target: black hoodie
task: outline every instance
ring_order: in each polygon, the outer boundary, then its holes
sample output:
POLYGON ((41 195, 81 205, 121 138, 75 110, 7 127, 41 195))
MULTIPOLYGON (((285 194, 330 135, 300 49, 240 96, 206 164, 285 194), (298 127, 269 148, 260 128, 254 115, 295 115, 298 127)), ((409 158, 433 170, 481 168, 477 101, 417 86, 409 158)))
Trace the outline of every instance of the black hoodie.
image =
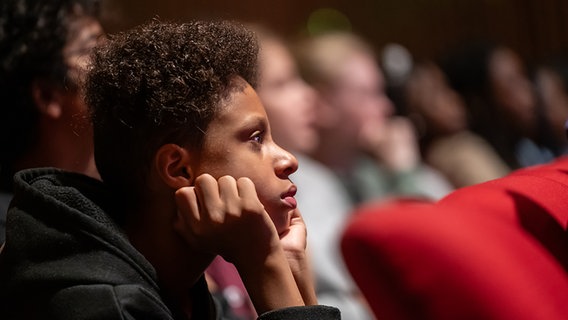
MULTIPOLYGON (((47 168, 25 170, 15 174, 15 193, 7 219, 6 244, 0 258, 0 319, 186 319, 161 297, 154 268, 130 243, 126 235, 109 213, 113 207, 111 197, 106 192, 103 183, 83 175, 66 172, 56 169, 47 168)), ((286 308, 261 315, 259 319, 340 319, 338 309, 324 306, 286 308)), ((192 319, 224 319, 208 289, 203 277, 191 290, 194 306, 192 319)))

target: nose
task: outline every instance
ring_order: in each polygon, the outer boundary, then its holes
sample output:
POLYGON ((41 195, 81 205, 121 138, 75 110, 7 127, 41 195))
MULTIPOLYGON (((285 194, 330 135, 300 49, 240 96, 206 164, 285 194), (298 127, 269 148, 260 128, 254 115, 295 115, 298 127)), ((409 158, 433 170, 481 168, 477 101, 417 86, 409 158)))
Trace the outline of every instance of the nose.
POLYGON ((275 145, 277 157, 276 155, 275 160, 275 172, 278 177, 282 179, 287 179, 292 174, 297 171, 298 167, 298 162, 295 156, 289 152, 283 149, 279 146, 275 145))

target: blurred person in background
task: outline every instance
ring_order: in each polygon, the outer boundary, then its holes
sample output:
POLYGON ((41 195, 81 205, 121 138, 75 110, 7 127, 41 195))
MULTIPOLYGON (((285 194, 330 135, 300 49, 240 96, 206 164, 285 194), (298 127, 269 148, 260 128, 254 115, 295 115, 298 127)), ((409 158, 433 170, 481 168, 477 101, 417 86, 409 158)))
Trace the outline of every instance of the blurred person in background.
POLYGON ((448 77, 450 85, 463 97, 467 108, 471 129, 489 142, 511 169, 516 169, 532 165, 548 162, 554 158, 553 154, 544 146, 539 144, 537 140, 538 128, 537 106, 534 88, 528 76, 525 64, 520 55, 511 48, 504 45, 488 43, 470 43, 450 52, 443 58, 441 64, 448 77))
POLYGON ((467 114, 462 97, 450 87, 442 70, 434 61, 426 60, 415 62, 413 68, 401 89, 401 109, 414 123, 418 132, 421 151, 424 161, 446 176, 456 189, 458 188, 498 178, 507 174, 510 170, 490 144, 481 137, 468 129, 467 114))
POLYGON ((542 123, 540 133, 541 141, 551 150, 555 157, 568 154, 568 140, 566 134, 566 123, 568 119, 568 58, 562 55, 557 57, 552 58, 537 65, 534 74, 534 80, 542 118, 542 123))
POLYGON ((80 90, 80 82, 89 59, 89 53, 103 35, 103 30, 99 21, 99 0, 3 0, 0 5, 0 99, 3 105, 0 117, 0 166, 0 242, 4 241, 5 216, 12 192, 12 177, 15 172, 25 168, 50 166, 98 177, 94 161, 91 126, 88 121, 87 109, 80 90))
POLYGON ((438 199, 453 189, 450 183, 439 173, 424 164, 420 156, 416 134, 412 124, 407 118, 394 115, 395 109, 385 91, 385 79, 377 61, 374 51, 369 44, 356 34, 342 31, 330 32, 301 39, 294 47, 294 52, 299 63, 301 74, 318 91, 317 114, 320 142, 311 155, 332 170, 341 180, 349 192, 353 203, 357 204, 402 195, 438 199))

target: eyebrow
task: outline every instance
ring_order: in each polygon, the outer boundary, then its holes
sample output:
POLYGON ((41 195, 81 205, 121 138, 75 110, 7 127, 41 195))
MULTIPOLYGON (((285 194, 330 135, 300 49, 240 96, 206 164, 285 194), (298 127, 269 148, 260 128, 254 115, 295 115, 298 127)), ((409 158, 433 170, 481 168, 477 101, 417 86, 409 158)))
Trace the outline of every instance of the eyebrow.
POLYGON ((241 123, 243 127, 251 128, 256 127, 260 127, 265 130, 268 126, 268 121, 266 117, 265 116, 257 115, 252 115, 245 117, 241 123))

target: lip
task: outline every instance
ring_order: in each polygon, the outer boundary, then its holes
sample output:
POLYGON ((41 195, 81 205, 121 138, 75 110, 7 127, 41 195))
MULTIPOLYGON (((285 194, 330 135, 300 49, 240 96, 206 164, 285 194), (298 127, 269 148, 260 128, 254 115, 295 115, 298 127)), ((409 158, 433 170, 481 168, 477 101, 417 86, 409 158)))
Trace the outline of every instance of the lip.
POLYGON ((284 203, 292 209, 296 209, 297 205, 297 200, 293 197, 295 196, 297 191, 297 187, 293 184, 288 190, 288 191, 282 194, 281 193, 281 198, 284 203))

